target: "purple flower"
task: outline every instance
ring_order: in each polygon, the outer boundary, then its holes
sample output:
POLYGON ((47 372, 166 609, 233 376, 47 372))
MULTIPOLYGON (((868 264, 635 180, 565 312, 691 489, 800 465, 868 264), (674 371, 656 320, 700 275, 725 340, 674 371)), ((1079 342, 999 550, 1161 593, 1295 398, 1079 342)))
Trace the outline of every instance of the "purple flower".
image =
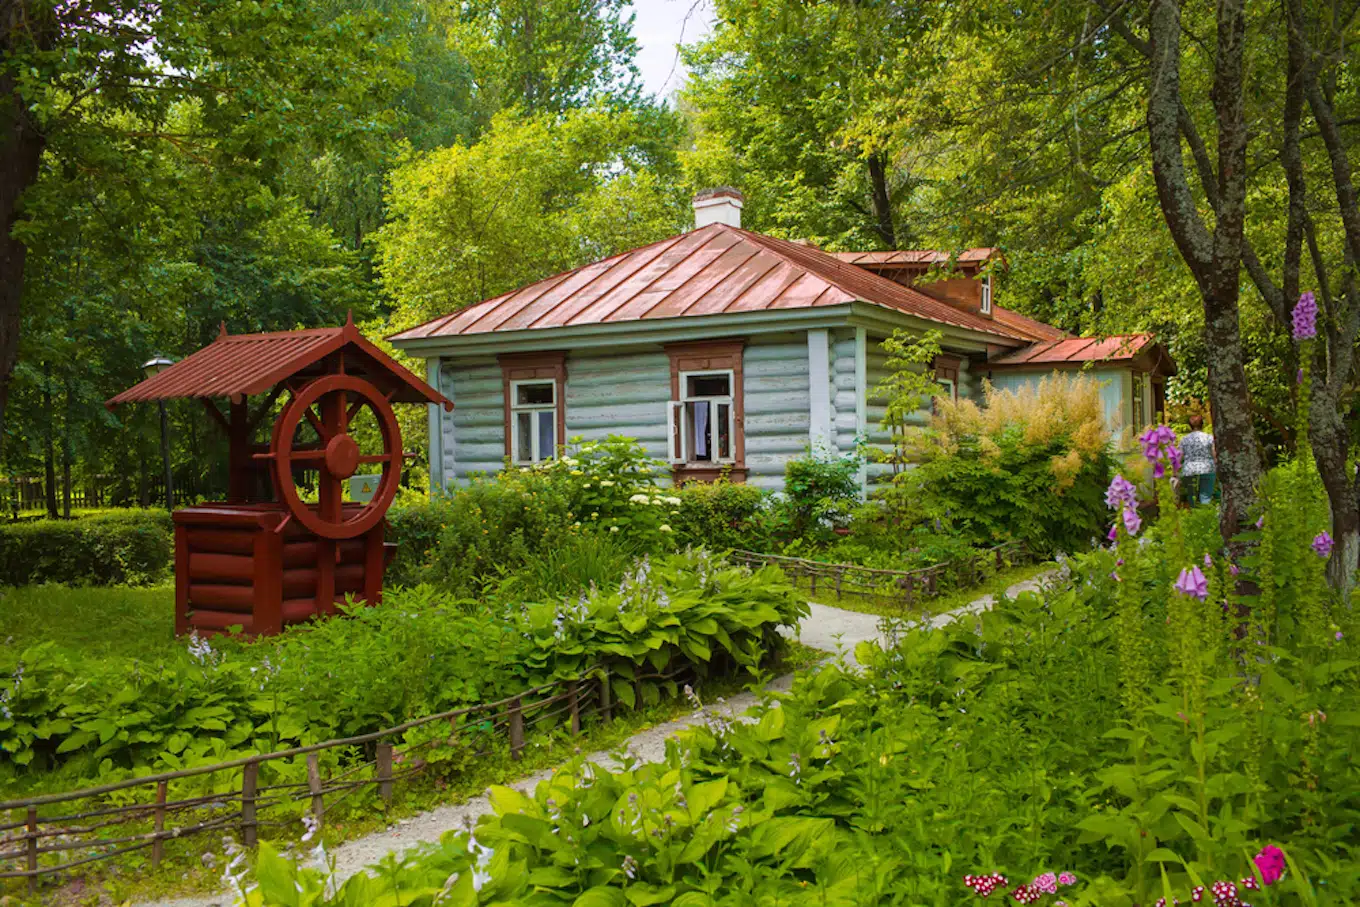
POLYGON ((1116 521, 1111 527, 1107 536, 1107 540, 1114 543, 1117 539, 1117 531, 1118 525, 1116 521))
POLYGON ((1258 518, 1254 527, 1259 530, 1263 528, 1264 524, 1264 514, 1258 518))
POLYGON ((1213 562, 1210 554, 1206 552, 1203 560, 1205 568, 1212 568, 1213 562))
POLYGON ((1207 580, 1203 573, 1197 565, 1182 570, 1173 588, 1182 594, 1203 601, 1207 598, 1208 592, 1207 580))
POLYGON ((1329 557, 1334 546, 1334 541, 1328 532, 1324 531, 1316 536, 1312 542, 1311 546, 1318 556, 1324 558, 1329 557))
POLYGON ((1230 563, 1229 567, 1229 571, 1231 575, 1235 577, 1240 574, 1240 569, 1235 563, 1230 563))
POLYGON ((1313 293, 1309 291, 1302 294, 1293 310, 1292 317, 1293 338, 1297 341, 1315 338, 1318 307, 1313 293))
POLYGON ((1345 637, 1342 631, 1338 630, 1335 634, 1335 640, 1340 641, 1345 637))
POLYGON ((1177 436, 1169 426, 1159 425, 1149 429, 1140 438, 1143 455, 1153 466, 1154 478, 1162 478, 1165 474, 1165 467, 1169 464, 1174 469, 1179 469, 1181 462, 1181 454, 1177 444, 1177 436))
POLYGON ((1108 487, 1105 498, 1108 507, 1113 510, 1123 507, 1137 507, 1137 488, 1120 474, 1116 474, 1108 487))
POLYGON ((1127 505, 1123 511, 1123 519, 1126 530, 1130 536, 1136 535, 1141 527, 1141 518, 1135 508, 1127 505))

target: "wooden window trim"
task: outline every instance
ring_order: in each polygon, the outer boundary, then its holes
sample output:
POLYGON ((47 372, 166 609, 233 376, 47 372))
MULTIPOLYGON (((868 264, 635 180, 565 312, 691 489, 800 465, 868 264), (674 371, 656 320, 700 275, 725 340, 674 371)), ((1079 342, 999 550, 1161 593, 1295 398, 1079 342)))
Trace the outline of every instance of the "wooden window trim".
MULTIPOLYGON (((663 345, 670 361, 671 392, 670 399, 672 403, 681 401, 681 374, 689 372, 728 371, 732 372, 733 429, 733 463, 706 465, 690 464, 672 464, 672 478, 678 484, 690 481, 712 482, 725 475, 733 482, 743 483, 748 475, 745 460, 743 357, 745 339, 730 339, 709 341, 689 341, 663 345)), ((667 437, 668 454, 675 442, 675 437, 667 437)))
POLYGON ((565 362, 567 354, 564 350, 528 353, 500 354, 497 358, 502 370, 503 384, 503 423, 505 456, 514 464, 513 435, 512 382, 553 380, 556 417, 556 430, 555 447, 560 449, 566 440, 565 400, 566 368, 565 362))
POLYGON ((957 402, 959 398, 959 374, 962 358, 941 354, 935 357, 934 363, 935 377, 937 381, 946 380, 952 382, 952 401, 957 402))

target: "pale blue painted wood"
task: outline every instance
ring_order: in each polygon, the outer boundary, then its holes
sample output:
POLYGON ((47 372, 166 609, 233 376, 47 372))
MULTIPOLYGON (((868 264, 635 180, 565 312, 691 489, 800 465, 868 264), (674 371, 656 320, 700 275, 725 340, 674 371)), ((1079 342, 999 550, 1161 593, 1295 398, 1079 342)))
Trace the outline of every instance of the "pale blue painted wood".
POLYGON ((566 415, 567 438, 579 437, 583 440, 601 440, 610 435, 620 435, 632 438, 643 445, 649 456, 663 460, 668 459, 667 408, 670 398, 670 366, 668 357, 660 348, 649 351, 613 355, 591 352, 569 356, 567 360, 566 415))
POLYGON ((785 468, 788 461, 804 454, 808 446, 811 423, 811 406, 806 331, 764 338, 753 338, 743 350, 743 382, 745 421, 745 455, 748 483, 767 490, 782 490, 785 468))
POLYGON ((496 472, 501 468, 504 457, 503 372, 494 357, 478 357, 454 361, 445 360, 441 367, 441 389, 454 403, 454 411, 443 418, 442 470, 446 485, 455 482, 465 482, 471 474, 496 472))

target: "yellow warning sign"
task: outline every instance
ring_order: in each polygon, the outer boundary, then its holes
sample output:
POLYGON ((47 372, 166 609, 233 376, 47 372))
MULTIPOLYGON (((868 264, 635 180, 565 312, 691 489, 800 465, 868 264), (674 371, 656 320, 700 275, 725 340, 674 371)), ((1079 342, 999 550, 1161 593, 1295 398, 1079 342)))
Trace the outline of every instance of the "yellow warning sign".
POLYGON ((351 500, 358 503, 367 503, 371 501, 376 493, 381 479, 381 475, 351 476, 350 483, 350 492, 351 500))

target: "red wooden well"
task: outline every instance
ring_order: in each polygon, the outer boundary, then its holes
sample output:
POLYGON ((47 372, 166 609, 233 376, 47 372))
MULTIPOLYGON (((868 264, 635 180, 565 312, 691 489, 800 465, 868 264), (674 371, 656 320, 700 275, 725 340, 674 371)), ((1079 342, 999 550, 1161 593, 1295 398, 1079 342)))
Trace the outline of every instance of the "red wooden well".
POLYGON ((365 339, 350 320, 340 328, 246 335, 221 334, 214 343, 111 399, 107 405, 182 398, 199 399, 229 440, 229 488, 227 501, 181 508, 175 512, 176 633, 213 633, 238 625, 249 635, 274 634, 287 625, 334 613, 347 598, 374 603, 381 600, 382 577, 389 547, 384 541, 384 516, 397 490, 404 453, 392 403, 453 404, 365 339), (364 466, 382 471, 375 493, 368 503, 344 503, 342 484, 364 466), (367 454, 350 430, 366 408, 373 417, 367 433, 376 449, 367 454), (273 422, 268 444, 254 437, 281 398, 285 399, 273 422), (315 478, 317 501, 304 502, 296 484, 298 479, 315 478), (226 398, 227 412, 215 401, 226 398))

